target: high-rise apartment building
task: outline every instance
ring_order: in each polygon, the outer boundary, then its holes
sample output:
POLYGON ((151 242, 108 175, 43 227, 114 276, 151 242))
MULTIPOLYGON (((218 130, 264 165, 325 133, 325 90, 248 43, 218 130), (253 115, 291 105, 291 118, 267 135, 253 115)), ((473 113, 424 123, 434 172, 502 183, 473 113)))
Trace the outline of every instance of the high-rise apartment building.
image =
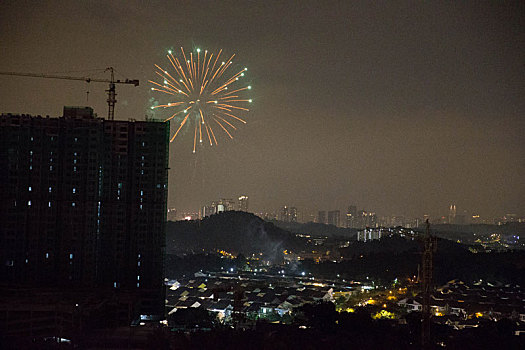
POLYGON ((346 227, 349 228, 355 228, 357 223, 357 207, 354 205, 352 205, 348 207, 346 218, 346 227))
POLYGON ((457 211, 456 206, 455 204, 451 204, 449 207, 448 222, 450 224, 455 224, 456 222, 456 213, 457 211))
POLYGON ((320 211, 318 212, 317 223, 325 224, 327 223, 326 218, 326 211, 320 211))
POLYGON ((281 208, 279 212, 279 220, 284 222, 288 222, 289 220, 289 211, 287 206, 286 205, 282 207, 281 208))
POLYGON ((333 225, 337 227, 339 226, 340 218, 340 212, 339 210, 335 210, 333 211, 328 211, 328 219, 327 223, 330 225, 333 225))
POLYGON ((137 295, 139 312, 151 314, 163 311, 163 257, 165 240, 169 124, 151 121, 110 121, 95 117, 90 107, 64 107, 64 117, 56 118, 22 115, 0 115, 0 190, 2 194, 0 230, 0 278, 6 282, 35 287, 54 286, 100 290, 122 290, 137 295))
POLYGON ((288 215, 290 223, 291 222, 297 222, 298 220, 298 212, 296 207, 291 207, 290 206, 288 215))
POLYGON ((244 195, 240 195, 238 199, 238 210, 241 211, 248 212, 248 196, 244 195))

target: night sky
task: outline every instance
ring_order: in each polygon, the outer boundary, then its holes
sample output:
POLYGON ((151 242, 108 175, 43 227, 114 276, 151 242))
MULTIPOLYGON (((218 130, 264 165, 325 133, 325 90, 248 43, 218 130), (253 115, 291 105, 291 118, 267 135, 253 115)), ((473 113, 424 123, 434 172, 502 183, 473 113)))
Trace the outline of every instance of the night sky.
MULTIPOLYGON (((154 79, 154 63, 165 65, 167 49, 198 48, 235 54, 237 62, 249 68, 247 79, 251 85, 252 109, 231 142, 222 134, 217 147, 191 152, 192 135, 186 135, 170 145, 169 207, 192 211, 212 200, 248 194, 252 211, 274 210, 283 205, 296 206, 302 211, 345 209, 350 204, 384 215, 444 215, 452 202, 459 210, 491 217, 508 213, 525 214, 525 2, 363 1, 216 1, 85 1, 7 1, 0 3, 0 71, 34 72, 109 78, 108 74, 95 71, 113 65, 119 78, 140 79, 141 87, 117 85, 116 119, 141 118, 150 113, 150 99, 155 96, 146 80, 154 79)), ((101 117, 107 114, 105 84, 73 81, 0 76, 0 112, 61 116, 63 105, 90 105, 101 117)))

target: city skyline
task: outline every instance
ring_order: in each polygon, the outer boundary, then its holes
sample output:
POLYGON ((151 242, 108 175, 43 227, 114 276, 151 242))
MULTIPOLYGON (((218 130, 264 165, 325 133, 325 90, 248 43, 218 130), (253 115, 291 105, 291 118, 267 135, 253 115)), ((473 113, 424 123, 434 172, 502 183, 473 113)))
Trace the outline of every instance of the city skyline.
MULTIPOLYGON (((0 46, 5 54, 0 57, 0 71, 36 72, 108 78, 105 67, 114 66, 118 78, 140 79, 140 87, 117 86, 116 120, 141 119, 149 112, 151 94, 147 81, 154 78, 154 64, 164 62, 167 50, 181 46, 214 50, 219 48, 236 55, 236 60, 249 68, 247 78, 252 86, 253 108, 245 124, 235 134, 233 140, 220 139, 217 147, 192 154, 184 139, 170 144, 169 207, 197 209, 208 200, 246 192, 250 199, 250 211, 256 212, 285 205, 322 210, 342 210, 349 205, 387 215, 448 215, 446 209, 452 203, 486 217, 525 213, 524 103, 524 3, 497 4, 469 2, 459 4, 403 2, 371 5, 337 2, 317 2, 258 4, 230 1, 215 5, 213 11, 198 4, 163 4, 144 6, 137 2, 79 4, 62 1, 51 1, 29 5, 7 2, 0 5, 0 46)), ((102 117, 107 112, 105 84, 0 76, 0 112, 59 116, 64 105, 87 105, 102 117)), ((155 113, 153 117, 168 117, 155 113)))

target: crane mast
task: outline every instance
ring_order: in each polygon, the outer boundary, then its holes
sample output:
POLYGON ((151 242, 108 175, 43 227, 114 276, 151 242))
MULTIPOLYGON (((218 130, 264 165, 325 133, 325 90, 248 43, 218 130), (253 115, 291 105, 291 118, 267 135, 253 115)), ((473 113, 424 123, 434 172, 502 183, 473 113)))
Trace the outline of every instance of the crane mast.
POLYGON ((427 218, 426 223, 426 231, 423 239, 424 245, 424 249, 422 259, 422 290, 423 294, 422 313, 421 345, 422 349, 428 349, 432 347, 431 340, 431 304, 432 284, 434 268, 433 263, 433 256, 437 249, 437 241, 436 237, 432 236, 430 230, 430 224, 427 218))
POLYGON ((109 83, 109 87, 106 91, 108 94, 107 102, 108 104, 108 120, 114 120, 114 114, 116 101, 116 93, 115 84, 131 84, 135 86, 139 86, 139 80, 133 79, 115 80, 114 75, 114 67, 107 67, 105 72, 109 71, 111 75, 110 80, 104 79, 99 79, 87 77, 79 77, 59 75, 45 74, 35 73, 13 72, 0 72, 0 75, 22 76, 31 77, 41 78, 58 79, 71 80, 84 81, 88 83, 95 82, 100 82, 109 83))

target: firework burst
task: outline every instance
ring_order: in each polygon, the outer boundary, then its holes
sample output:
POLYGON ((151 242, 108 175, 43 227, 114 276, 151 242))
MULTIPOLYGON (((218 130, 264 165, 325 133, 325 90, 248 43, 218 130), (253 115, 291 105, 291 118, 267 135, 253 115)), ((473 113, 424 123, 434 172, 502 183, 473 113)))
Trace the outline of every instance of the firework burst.
POLYGON ((189 130, 193 129, 193 153, 195 153, 197 144, 209 143, 210 147, 217 144, 216 130, 222 130, 229 138, 233 138, 232 133, 236 130, 239 123, 247 124, 242 115, 250 110, 246 107, 253 101, 246 97, 248 90, 252 90, 250 85, 241 85, 241 80, 245 75, 247 67, 231 74, 234 55, 225 60, 221 59, 222 49, 215 54, 210 53, 206 50, 202 53, 200 49, 188 53, 181 48, 180 56, 175 55, 171 50, 166 54, 170 64, 167 70, 155 64, 158 81, 149 81, 153 86, 151 90, 160 92, 169 96, 170 102, 150 107, 154 109, 158 108, 169 109, 173 112, 166 120, 175 120, 176 130, 170 139, 170 143, 175 140, 182 128, 186 125, 189 130))

